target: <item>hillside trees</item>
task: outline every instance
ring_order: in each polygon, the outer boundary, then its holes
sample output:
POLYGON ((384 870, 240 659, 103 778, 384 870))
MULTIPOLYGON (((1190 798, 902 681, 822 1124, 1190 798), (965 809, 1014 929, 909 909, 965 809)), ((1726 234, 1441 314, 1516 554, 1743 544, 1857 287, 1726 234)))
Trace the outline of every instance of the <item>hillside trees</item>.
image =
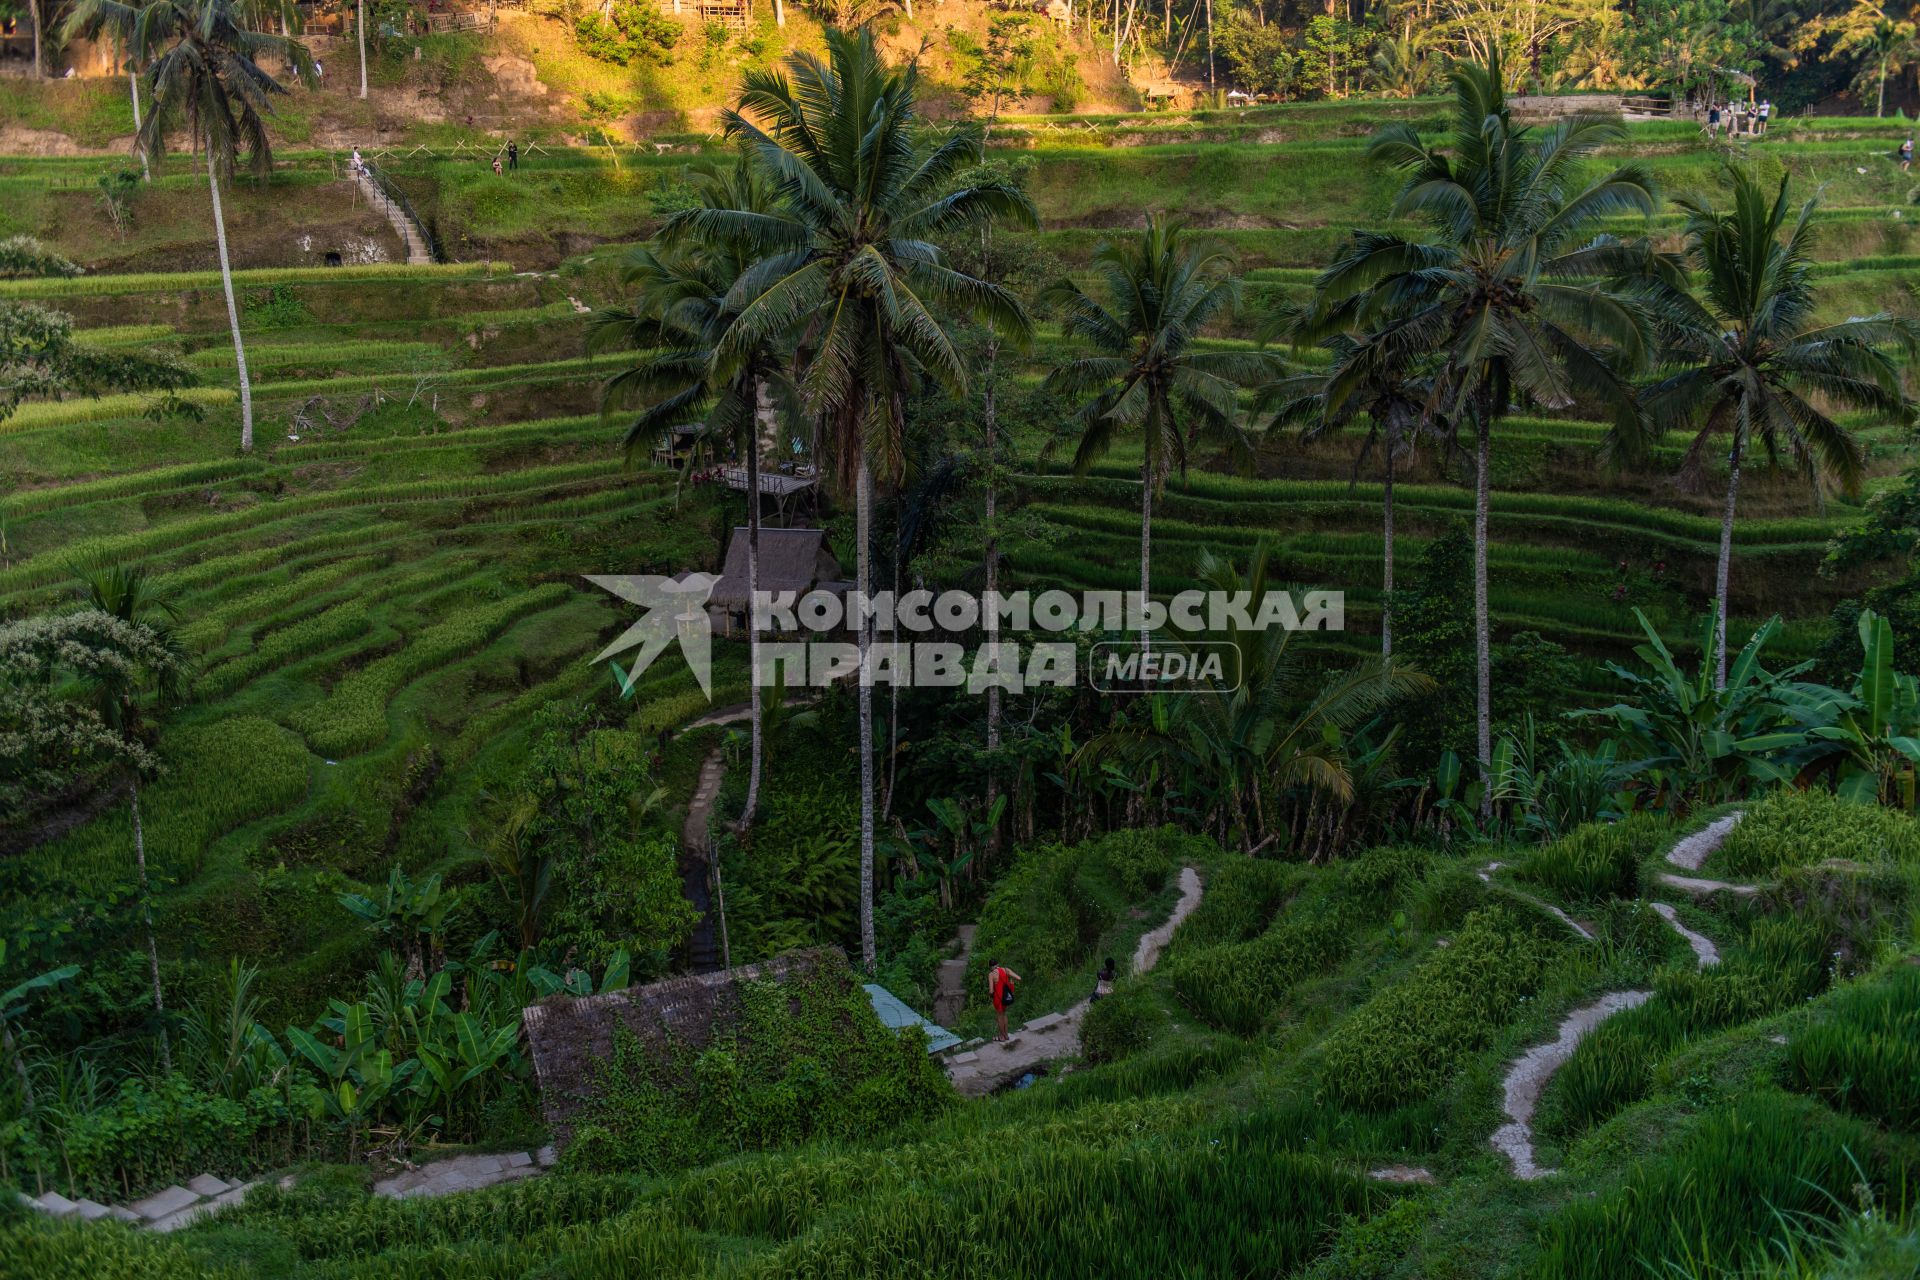
MULTIPOLYGON (((989 318, 1014 341, 1025 341, 1031 327, 1019 302, 1004 289, 948 266, 933 239, 968 232, 997 217, 1034 218, 1024 195, 1000 182, 958 185, 959 176, 980 159, 979 134, 965 127, 937 142, 917 136, 917 72, 886 68, 871 33, 831 31, 826 58, 796 52, 780 72, 750 72, 725 126, 772 179, 784 205, 780 213, 697 207, 674 216, 665 236, 742 237, 759 255, 742 279, 757 296, 736 315, 714 352, 713 373, 725 377, 765 343, 787 336, 798 342, 796 383, 804 406, 819 422, 840 491, 855 496, 859 610, 872 593, 871 530, 874 483, 899 480, 904 402, 924 378, 957 392, 968 382, 964 363, 932 306, 944 304, 989 318)), ((870 617, 859 623, 863 963, 870 969, 876 959, 872 917, 874 788, 870 617)))
POLYGON ((1254 385, 1270 372, 1270 360, 1258 353, 1198 349, 1193 342, 1208 325, 1230 313, 1239 293, 1226 256, 1183 238, 1181 225, 1150 215, 1139 237, 1102 244, 1094 260, 1107 300, 1099 300, 1068 278, 1055 283, 1042 297, 1061 313, 1062 332, 1092 352, 1056 367, 1048 376, 1047 388, 1082 401, 1074 467, 1082 474, 1110 450, 1119 432, 1137 430, 1141 441, 1140 570, 1141 644, 1147 645, 1146 602, 1151 596, 1152 503, 1173 473, 1187 470, 1190 442, 1200 438, 1246 453, 1238 426, 1237 387, 1254 385))
POLYGON ((1551 411, 1596 404, 1610 412, 1628 445, 1639 436, 1640 422, 1626 371, 1649 355, 1650 322, 1631 296, 1609 283, 1613 275, 1642 266, 1645 254, 1612 241, 1587 241, 1597 219, 1614 213, 1653 212, 1652 178, 1638 165, 1621 165, 1589 182, 1583 164, 1623 131, 1618 121, 1582 116, 1534 132, 1514 125, 1507 109, 1502 64, 1497 54, 1484 65, 1458 63, 1451 74, 1456 122, 1445 147, 1430 147, 1407 124, 1386 125, 1371 143, 1371 157, 1407 174, 1393 214, 1427 223, 1433 238, 1420 242, 1389 232, 1355 231, 1345 251, 1315 282, 1311 323, 1340 309, 1357 325, 1378 332, 1368 363, 1387 371, 1432 361, 1432 411, 1471 428, 1475 446, 1474 583, 1478 757, 1484 769, 1491 761, 1491 661, 1486 572, 1492 440, 1496 425, 1522 396, 1551 411))
POLYGON ((1668 363, 1683 366, 1648 389, 1644 403, 1656 426, 1683 425, 1695 431, 1681 478, 1696 488, 1703 482, 1708 450, 1715 441, 1725 440, 1728 471, 1715 582, 1717 688, 1725 688, 1727 673, 1726 617, 1734 525, 1741 475, 1757 446, 1774 462, 1783 454, 1810 480, 1856 489, 1863 460, 1859 444, 1831 415, 1833 406, 1874 411, 1904 422, 1912 415, 1889 344, 1913 352, 1920 337, 1911 323, 1883 313, 1824 325, 1815 323, 1810 257, 1817 200, 1807 200, 1789 227, 1789 180, 1783 176, 1772 200, 1750 175, 1733 170, 1731 208, 1721 212, 1702 200, 1683 198, 1687 259, 1703 284, 1699 298, 1684 290, 1668 291, 1662 334, 1668 363))
POLYGON ((285 62, 298 78, 311 82, 314 61, 304 45, 290 38, 250 30, 244 10, 232 0, 160 0, 139 8, 112 0, 79 0, 71 20, 78 29, 105 29, 130 32, 129 55, 145 70, 151 107, 134 142, 138 153, 157 162, 164 158, 171 123, 178 120, 205 159, 224 291, 236 362, 242 415, 241 450, 250 451, 253 444, 252 395, 234 290, 220 190, 220 179, 231 176, 244 149, 252 173, 263 180, 272 173, 272 146, 265 122, 272 96, 289 92, 258 64, 271 56, 285 62))

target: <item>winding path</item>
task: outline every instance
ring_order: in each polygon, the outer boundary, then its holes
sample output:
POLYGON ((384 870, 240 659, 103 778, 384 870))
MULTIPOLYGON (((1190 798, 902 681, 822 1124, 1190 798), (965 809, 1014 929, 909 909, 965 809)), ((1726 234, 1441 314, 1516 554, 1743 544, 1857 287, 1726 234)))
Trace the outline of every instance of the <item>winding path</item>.
MULTIPOLYGON (((956 1091, 964 1096, 984 1097, 1046 1062, 1079 1053, 1081 1024, 1091 1001, 1083 999, 1065 1011, 1045 1014, 1010 1032, 1007 1042, 987 1041, 976 1048, 949 1055, 944 1064, 956 1091)), ((1178 874, 1179 897, 1166 921, 1141 937, 1133 955, 1132 972, 1141 974, 1153 968, 1181 922, 1199 905, 1204 888, 1196 868, 1187 865, 1178 874)))
MULTIPOLYGON (((1532 1122, 1537 1103, 1554 1073, 1571 1058, 1581 1040, 1609 1016, 1645 1003, 1653 994, 1646 990, 1615 991, 1569 1013, 1560 1024, 1554 1040, 1535 1046, 1509 1065, 1504 1084, 1504 1113, 1508 1121, 1493 1133, 1490 1144, 1510 1160, 1515 1178, 1537 1181, 1556 1172, 1537 1163, 1532 1122)), ((1738 810, 1675 842, 1666 855, 1666 862, 1684 871, 1697 871, 1743 816, 1738 810)), ((1682 924, 1673 905, 1654 901, 1648 905, 1691 947, 1700 968, 1718 964, 1721 956, 1712 940, 1682 924)), ((1663 872, 1661 882, 1701 897, 1721 891, 1746 895, 1756 893, 1758 887, 1663 872)), ((1479 874, 1488 883, 1500 864, 1492 863, 1479 874)), ((1593 935, 1574 924, 1585 938, 1593 935)), ((1554 913, 1572 924, 1562 912, 1554 913)))

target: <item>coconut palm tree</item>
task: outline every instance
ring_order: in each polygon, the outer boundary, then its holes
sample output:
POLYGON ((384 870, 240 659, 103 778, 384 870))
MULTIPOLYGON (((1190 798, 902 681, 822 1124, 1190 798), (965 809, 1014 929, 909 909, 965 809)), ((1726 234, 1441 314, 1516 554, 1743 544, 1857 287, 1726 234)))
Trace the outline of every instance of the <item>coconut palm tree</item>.
POLYGON ((314 62, 303 43, 249 29, 243 9, 233 0, 153 0, 143 5, 110 0, 79 0, 70 20, 77 28, 128 32, 128 57, 145 72, 150 107, 135 137, 136 152, 157 163, 164 159, 169 120, 183 123, 193 146, 204 151, 224 291, 236 359, 242 416, 242 450, 249 451, 254 443, 251 391, 233 286, 219 180, 232 174, 243 148, 255 177, 266 178, 272 169, 271 141, 263 117, 271 112, 269 97, 289 91, 258 65, 263 57, 278 57, 292 67, 297 77, 311 83, 314 62))
MULTIPOLYGON (((789 335, 774 333, 759 347, 730 362, 725 378, 714 379, 715 349, 751 295, 736 290, 754 260, 750 244, 740 239, 713 238, 680 247, 641 246, 630 253, 622 278, 635 294, 629 306, 601 308, 590 319, 589 346, 629 345, 642 353, 633 365, 612 375, 603 389, 603 408, 643 403, 624 440, 629 460, 646 450, 660 433, 692 428, 699 438, 733 444, 744 452, 747 472, 748 588, 750 602, 758 592, 761 519, 760 458, 781 439, 779 407, 792 408, 796 396, 786 372, 790 351, 789 335)), ((697 168, 691 179, 703 208, 766 214, 778 211, 778 197, 761 172, 744 157, 729 168, 697 168)), ((739 828, 750 829, 755 816, 764 762, 758 630, 750 621, 750 772, 739 828)))
MULTIPOLYGON (((1376 448, 1382 455, 1383 550, 1382 575, 1381 658, 1392 657, 1396 465, 1411 454, 1422 431, 1442 435, 1429 410, 1430 380, 1412 368, 1385 365, 1371 358, 1370 345, 1377 337, 1340 330, 1321 338, 1319 345, 1333 357, 1327 369, 1297 373, 1262 386, 1256 392, 1255 413, 1269 415, 1270 429, 1299 423, 1304 439, 1315 440, 1343 429, 1363 413, 1367 430, 1354 461, 1351 484, 1355 483, 1376 448), (1349 376, 1360 378, 1358 387, 1349 383, 1349 376)), ((1313 336, 1302 324, 1303 312, 1293 311, 1279 318, 1279 328, 1291 332, 1296 342, 1303 344, 1313 336)))
POLYGON ((143 117, 137 66, 131 52, 134 7, 118 8, 110 12, 99 6, 84 6, 70 11, 61 26, 60 36, 63 43, 77 38, 96 38, 104 31, 112 36, 125 57, 136 143, 135 149, 141 162, 144 181, 151 182, 150 165, 145 151, 138 146, 137 139, 143 124, 143 117))
MULTIPOLYGON (((827 58, 794 52, 780 71, 748 71, 737 106, 724 116, 727 135, 742 141, 781 197, 779 212, 699 207, 676 214, 663 230, 666 238, 739 239, 759 255, 734 288, 744 302, 715 349, 710 380, 725 381, 767 344, 796 339, 799 394, 819 422, 834 465, 836 488, 855 494, 859 611, 872 592, 870 535, 874 478, 893 483, 902 471, 904 403, 924 377, 964 395, 965 365, 934 309, 941 304, 972 311, 1022 343, 1031 336, 1026 312, 1008 291, 950 267, 933 240, 973 230, 998 217, 1037 222, 1030 202, 1014 188, 996 182, 957 186, 957 178, 982 156, 978 131, 962 126, 937 141, 921 130, 915 68, 889 69, 882 61, 871 31, 826 33, 827 58)), ((876 962, 872 912, 874 791, 872 753, 871 620, 860 623, 861 903, 863 962, 876 962)))
POLYGON ((1725 212, 1702 200, 1684 199, 1686 257, 1701 283, 1700 298, 1681 290, 1664 290, 1663 337, 1669 361, 1684 366, 1648 387, 1643 401, 1655 427, 1685 424, 1695 433, 1681 472, 1683 486, 1699 487, 1716 441, 1726 441, 1728 472, 1715 583, 1717 690, 1727 684, 1726 629, 1732 538, 1741 474, 1757 444, 1773 464, 1784 455, 1810 480, 1856 489, 1863 459, 1857 440, 1827 412, 1831 406, 1872 411, 1909 421, 1913 411, 1888 345, 1914 351, 1917 332, 1912 322, 1882 314, 1825 325, 1812 324, 1815 300, 1810 268, 1817 199, 1807 199, 1789 224, 1789 179, 1783 176, 1772 199, 1750 175, 1732 171, 1733 204, 1725 212))
MULTIPOLYGON (((94 698, 101 721, 123 739, 139 742, 151 736, 140 700, 150 692, 173 698, 181 691, 185 657, 172 628, 179 615, 174 600, 148 577, 144 569, 111 563, 80 567, 79 573, 87 594, 87 606, 142 631, 172 659, 167 664, 123 667, 93 677, 94 698), (151 687, 140 678, 148 673, 151 687)), ((141 812, 140 768, 130 770, 129 799, 138 885, 149 959, 150 981, 156 1017, 160 1019, 159 1040, 163 1070, 171 1070, 170 1041, 164 1024, 165 1007, 159 964, 141 812)))
POLYGON ((1586 182, 1586 164, 1600 148, 1625 136, 1619 120, 1579 115, 1538 131, 1512 124, 1498 53, 1485 64, 1457 63, 1450 73, 1456 122, 1444 146, 1429 147, 1407 123, 1389 124, 1374 136, 1369 155, 1407 175, 1393 213, 1430 224, 1433 238, 1419 242, 1388 232, 1358 232, 1316 283, 1313 303, 1322 313, 1344 307, 1350 323, 1374 335, 1364 367, 1356 367, 1342 396, 1370 381, 1369 367, 1388 374, 1435 356, 1428 406, 1442 420, 1472 424, 1475 443, 1474 583, 1477 681, 1477 751, 1483 770, 1491 764, 1490 649, 1486 563, 1492 433, 1518 396, 1552 412, 1594 405, 1611 412, 1622 447, 1631 449, 1639 439, 1637 406, 1625 372, 1643 361, 1650 346, 1649 320, 1635 293, 1612 283, 1622 273, 1652 271, 1654 259, 1644 244, 1590 238, 1597 219, 1622 212, 1653 212, 1653 180, 1639 165, 1625 165, 1586 182))
POLYGON ((1208 325, 1230 314, 1239 296, 1227 257, 1183 238, 1181 225, 1150 216, 1138 237, 1101 245, 1092 261, 1108 299, 1104 303, 1065 278, 1046 290, 1042 299, 1060 310, 1063 336, 1081 341, 1094 352, 1053 368, 1045 385, 1070 396, 1084 396, 1074 468, 1082 474, 1110 450, 1118 431, 1138 429, 1142 443, 1140 591, 1143 646, 1149 642, 1145 607, 1150 595, 1153 501, 1173 472, 1185 473, 1190 442, 1200 438, 1223 443, 1245 457, 1246 443, 1237 426, 1237 387, 1254 385, 1271 374, 1274 365, 1266 354, 1234 350, 1200 350, 1193 344, 1208 325))

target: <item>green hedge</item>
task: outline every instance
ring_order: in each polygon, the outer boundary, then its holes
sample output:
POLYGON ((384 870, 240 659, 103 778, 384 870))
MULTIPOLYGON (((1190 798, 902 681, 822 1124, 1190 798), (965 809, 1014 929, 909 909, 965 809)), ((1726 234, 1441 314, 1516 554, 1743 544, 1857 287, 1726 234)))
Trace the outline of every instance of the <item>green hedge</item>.
POLYGON ((1715 863, 1729 875, 1759 878, 1830 859, 1872 864, 1887 863, 1920 866, 1920 822, 1904 813, 1842 799, 1822 788, 1805 789, 1778 788, 1748 809, 1744 818, 1727 834, 1715 856, 1715 863))
POLYGON ((1618 823, 1588 823, 1560 839, 1533 850, 1514 865, 1516 877, 1540 885, 1575 903, 1593 903, 1609 898, 1629 898, 1639 891, 1639 863, 1672 839, 1671 823, 1662 815, 1636 814, 1618 823))
POLYGON ((1533 924, 1505 905, 1492 904, 1469 914, 1450 946, 1436 952, 1405 981, 1372 998, 1328 1036, 1322 1088, 1330 1099, 1355 1108, 1382 1109, 1418 1100, 1445 1088, 1465 1057, 1487 1046, 1496 1031, 1515 1017, 1520 1001, 1536 992, 1558 948, 1535 931, 1533 924))

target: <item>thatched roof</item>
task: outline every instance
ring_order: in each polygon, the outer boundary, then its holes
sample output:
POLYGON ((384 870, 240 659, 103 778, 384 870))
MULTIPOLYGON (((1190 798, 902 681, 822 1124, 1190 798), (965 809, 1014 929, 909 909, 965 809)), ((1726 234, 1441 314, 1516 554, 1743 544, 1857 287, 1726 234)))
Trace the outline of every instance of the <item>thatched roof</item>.
POLYGON ((739 1024, 741 1012, 738 985, 745 981, 780 982, 790 977, 818 972, 833 974, 850 989, 852 980, 844 955, 835 947, 789 952, 762 963, 709 973, 676 977, 644 986, 587 997, 552 996, 523 1010, 523 1023, 530 1046, 545 1117, 562 1143, 571 1138, 569 1124, 596 1087, 604 1065, 613 1058, 616 1031, 625 1029, 657 1056, 665 1057, 669 1041, 697 1055, 739 1024))
MULTIPOLYGON (((759 588, 765 592, 806 591, 822 582, 839 579, 842 570, 827 547, 824 530, 813 528, 762 528, 759 535, 759 588)), ((743 609, 749 605, 748 576, 748 530, 737 526, 732 533, 720 579, 707 597, 709 606, 743 609)))

